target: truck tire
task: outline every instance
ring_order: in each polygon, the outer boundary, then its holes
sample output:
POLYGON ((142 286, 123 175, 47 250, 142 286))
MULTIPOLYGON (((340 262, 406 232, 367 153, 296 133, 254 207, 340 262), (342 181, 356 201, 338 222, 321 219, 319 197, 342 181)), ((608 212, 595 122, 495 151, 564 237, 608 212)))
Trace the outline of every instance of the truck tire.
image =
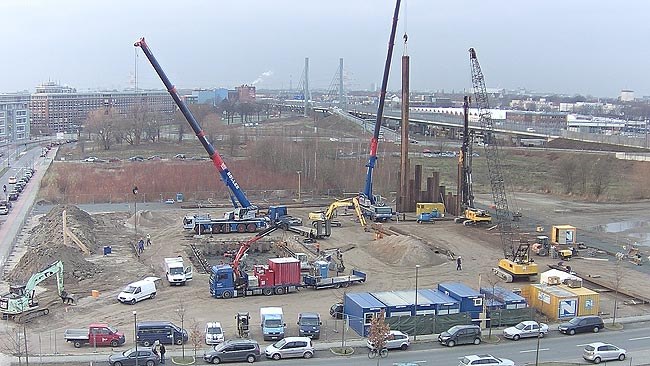
POLYGON ((273 294, 273 289, 271 288, 264 288, 262 291, 263 295, 268 296, 274 295, 273 294))
POLYGON ((221 233, 222 229, 222 228, 221 224, 213 224, 212 227, 212 232, 213 234, 217 234, 221 233))
POLYGON ((343 288, 346 288, 350 286, 350 282, 343 282, 342 285, 343 288))
POLYGON ((183 339, 181 338, 177 339, 176 338, 175 343, 178 345, 182 345, 183 343, 183 339))
POLYGON ((242 233, 246 232, 246 224, 240 223, 241 224, 237 224, 237 232, 242 233))
POLYGON ((154 292, 150 295, 150 299, 154 299, 156 295, 156 292, 154 292))
POLYGON ((117 347, 119 345, 117 340, 112 340, 110 343, 111 347, 117 347))
POLYGON ((131 305, 135 305, 136 303, 136 302, 135 298, 131 300, 130 303, 131 305))
POLYGON ((286 292, 285 291, 283 287, 277 287, 275 290, 275 294, 278 295, 282 295, 286 292))
POLYGON ((222 293, 222 296, 224 299, 228 299, 232 298, 233 295, 231 291, 227 290, 222 293))
POLYGON ((73 345, 74 345, 75 348, 80 348, 82 346, 82 342, 80 341, 74 341, 73 345))
POLYGON ((254 363, 256 361, 256 357, 253 355, 248 355, 246 360, 247 360, 248 363, 254 363))
POLYGON ((143 341, 142 343, 144 347, 148 347, 151 346, 151 342, 148 340, 143 341))
POLYGON ((257 227, 254 223, 249 223, 247 226, 247 232, 252 233, 256 231, 257 227))

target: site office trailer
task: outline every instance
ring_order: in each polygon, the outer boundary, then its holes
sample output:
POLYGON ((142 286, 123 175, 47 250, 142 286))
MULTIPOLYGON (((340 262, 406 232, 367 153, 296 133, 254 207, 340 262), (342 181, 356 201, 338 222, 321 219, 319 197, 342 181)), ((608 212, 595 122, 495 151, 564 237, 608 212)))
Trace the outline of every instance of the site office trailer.
POLYGON ((385 292, 374 292, 370 294, 386 306, 386 317, 410 316, 414 315, 414 302, 410 302, 404 299, 391 291, 385 292))
POLYGON ((599 314, 600 306, 600 300, 599 293, 583 287, 571 287, 564 285, 559 285, 558 287, 572 293, 578 297, 578 307, 577 314, 578 316, 597 315, 599 314))
POLYGON ((473 319, 478 319, 483 310, 483 305, 484 297, 480 292, 462 283, 442 283, 438 285, 438 290, 460 302, 460 312, 466 312, 470 314, 473 319))
MULTIPOLYGON (((435 310, 435 315, 441 315, 456 314, 460 313, 461 303, 448 295, 442 292, 438 291, 434 289, 424 289, 417 292, 422 295, 429 301, 432 303, 435 310)), ((418 302, 420 301, 418 296, 418 302)))
POLYGON ((417 300, 416 297, 416 290, 401 290, 399 291, 393 291, 393 293, 409 303, 413 304, 413 307, 416 315, 434 315, 436 311, 435 304, 424 295, 421 289, 417 291, 417 300))
POLYGON ((378 314, 382 309, 386 311, 386 306, 369 293, 349 293, 344 296, 343 309, 344 316, 347 320, 350 328, 356 331, 360 336, 367 337, 369 332, 370 325, 372 318, 378 314))
POLYGON ((578 296, 556 285, 532 284, 528 286, 526 293, 530 305, 548 317, 550 321, 569 319, 578 315, 578 296))
POLYGON ((528 304, 526 300, 523 296, 516 294, 512 291, 501 287, 494 287, 494 290, 490 287, 482 287, 480 291, 485 297, 487 299, 495 299, 504 304, 504 309, 514 309, 527 308, 528 304))

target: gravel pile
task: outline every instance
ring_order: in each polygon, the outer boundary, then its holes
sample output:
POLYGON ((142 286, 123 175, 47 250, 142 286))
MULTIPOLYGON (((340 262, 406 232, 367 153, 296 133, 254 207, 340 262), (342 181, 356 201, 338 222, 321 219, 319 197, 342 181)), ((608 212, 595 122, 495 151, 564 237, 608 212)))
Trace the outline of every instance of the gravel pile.
POLYGON ((418 239, 408 236, 400 235, 398 236, 388 236, 378 240, 366 244, 368 253, 386 263, 392 265, 411 267, 417 264, 424 266, 435 266, 446 262, 445 258, 438 254, 424 242, 418 239))

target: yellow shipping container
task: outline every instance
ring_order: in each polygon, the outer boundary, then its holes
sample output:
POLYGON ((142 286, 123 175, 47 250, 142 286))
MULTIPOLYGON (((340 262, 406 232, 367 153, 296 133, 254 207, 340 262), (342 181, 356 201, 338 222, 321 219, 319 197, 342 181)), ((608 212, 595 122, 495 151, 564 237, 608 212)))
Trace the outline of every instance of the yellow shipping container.
POLYGON ((600 302, 599 293, 596 292, 583 287, 577 288, 572 288, 564 285, 559 286, 560 287, 578 296, 578 316, 594 315, 598 315, 600 311, 599 310, 600 302))
POLYGON ((552 226, 551 233, 551 244, 561 244, 563 245, 568 244, 575 244, 577 241, 577 231, 575 227, 570 225, 556 225, 552 226))
POLYGON ((422 213, 429 213, 433 211, 436 208, 441 215, 441 216, 444 215, 445 211, 445 207, 444 203, 440 203, 436 202, 437 203, 416 203, 416 215, 418 215, 422 213))
POLYGON ((577 315, 578 299, 576 295, 557 286, 551 286, 540 284, 530 284, 527 291, 521 293, 528 301, 530 306, 536 309, 548 317, 552 321, 563 319, 569 319, 577 315))

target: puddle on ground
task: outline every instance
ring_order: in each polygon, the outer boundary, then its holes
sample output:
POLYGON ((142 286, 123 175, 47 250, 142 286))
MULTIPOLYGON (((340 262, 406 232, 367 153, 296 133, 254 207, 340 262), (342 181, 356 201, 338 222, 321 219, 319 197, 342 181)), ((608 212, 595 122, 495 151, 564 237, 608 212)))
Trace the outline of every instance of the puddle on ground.
POLYGON ((637 245, 650 246, 650 226, 648 221, 624 221, 608 223, 603 225, 596 226, 595 230, 599 232, 609 233, 625 233, 626 236, 632 238, 637 245), (635 232, 626 233, 628 231, 633 231, 635 232))

